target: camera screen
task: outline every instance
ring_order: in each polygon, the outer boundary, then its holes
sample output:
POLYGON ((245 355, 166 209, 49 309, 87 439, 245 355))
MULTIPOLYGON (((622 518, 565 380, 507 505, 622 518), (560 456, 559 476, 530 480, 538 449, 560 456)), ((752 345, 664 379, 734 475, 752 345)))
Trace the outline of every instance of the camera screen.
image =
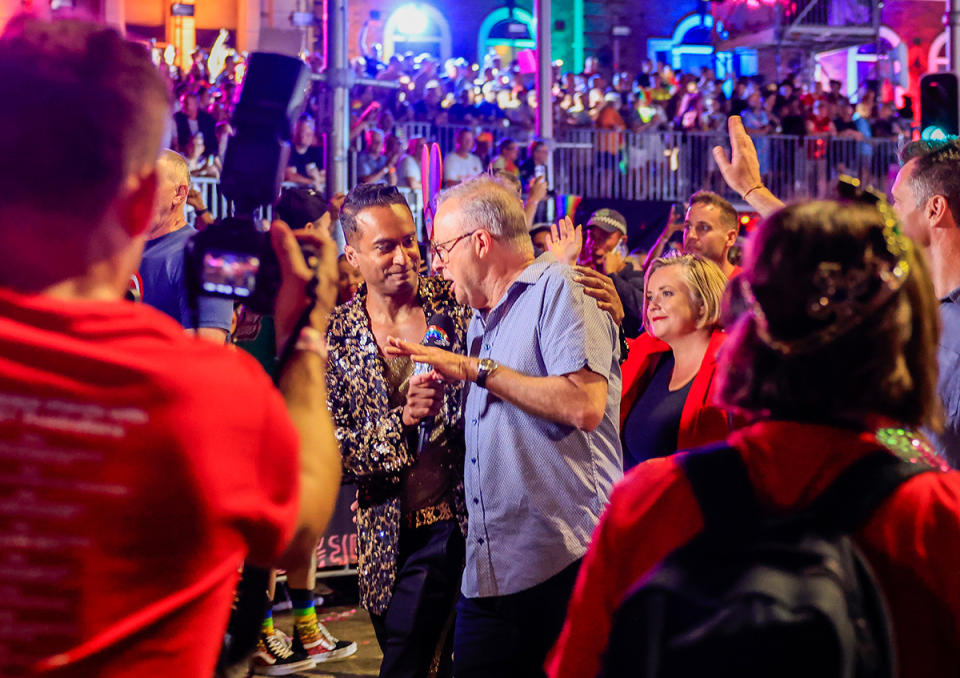
POLYGON ((256 278, 260 265, 260 258, 253 253, 231 252, 211 249, 203 254, 202 287, 205 292, 238 297, 248 297, 254 292, 256 278))

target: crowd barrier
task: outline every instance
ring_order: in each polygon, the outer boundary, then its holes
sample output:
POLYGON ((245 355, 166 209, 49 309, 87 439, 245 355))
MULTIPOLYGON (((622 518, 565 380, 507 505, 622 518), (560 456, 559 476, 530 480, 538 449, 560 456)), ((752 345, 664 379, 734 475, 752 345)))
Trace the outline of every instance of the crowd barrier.
MULTIPOLYGON (((695 190, 710 189, 738 202, 738 197, 727 189, 712 158, 712 148, 717 145, 729 147, 726 132, 702 133, 672 132, 617 132, 588 128, 565 128, 556 131, 553 155, 553 187, 557 193, 578 195, 587 198, 610 198, 636 200, 683 201, 695 190)), ((786 200, 810 198, 825 194, 838 175, 847 174, 882 189, 886 187, 891 169, 896 167, 900 139, 892 138, 862 140, 838 137, 771 135, 753 136, 759 154, 764 181, 775 194, 786 200)), ((414 122, 398 126, 405 139, 420 137, 437 142, 444 153, 453 152, 455 133, 464 126, 414 122)), ((488 132, 496 142, 512 133, 510 128, 474 126, 476 134, 488 132)))
MULTIPOLYGON (((684 201, 695 191, 705 189, 720 193, 735 203, 740 198, 726 187, 712 155, 712 148, 719 145, 729 151, 727 134, 664 132, 644 133, 614 132, 591 129, 569 129, 558 132, 553 158, 556 191, 594 198, 603 197, 636 200, 684 201)), ((775 195, 785 200, 805 199, 826 195, 839 174, 846 174, 884 190, 887 186, 891 170, 898 166, 898 139, 852 139, 848 138, 776 135, 753 136, 758 153, 763 180, 775 195)))

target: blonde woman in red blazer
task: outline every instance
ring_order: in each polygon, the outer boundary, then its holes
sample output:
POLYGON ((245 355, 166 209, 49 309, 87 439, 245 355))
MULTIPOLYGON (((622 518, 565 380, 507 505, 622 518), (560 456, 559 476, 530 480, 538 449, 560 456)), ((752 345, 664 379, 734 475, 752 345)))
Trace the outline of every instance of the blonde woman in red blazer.
POLYGON ((677 450, 724 439, 730 430, 726 412, 710 404, 717 366, 717 355, 726 335, 719 326, 721 300, 727 279, 715 263, 695 255, 656 259, 651 265, 645 277, 643 319, 646 332, 631 343, 629 356, 622 367, 623 391, 621 410, 621 433, 623 440, 625 471, 646 459, 668 455, 677 450))

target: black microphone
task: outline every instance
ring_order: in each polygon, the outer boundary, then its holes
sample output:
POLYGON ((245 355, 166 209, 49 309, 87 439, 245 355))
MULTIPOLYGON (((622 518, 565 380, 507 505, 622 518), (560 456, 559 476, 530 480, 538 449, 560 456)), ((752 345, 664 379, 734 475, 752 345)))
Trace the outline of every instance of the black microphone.
MULTIPOLYGON (((436 314, 429 319, 427 329, 421 345, 438 347, 449 351, 453 345, 454 327, 452 320, 447 316, 436 314)), ((422 451, 429 439, 434 422, 434 417, 426 417, 419 422, 419 435, 417 455, 422 451)), ((415 362, 413 375, 429 373, 433 368, 429 363, 415 362)))

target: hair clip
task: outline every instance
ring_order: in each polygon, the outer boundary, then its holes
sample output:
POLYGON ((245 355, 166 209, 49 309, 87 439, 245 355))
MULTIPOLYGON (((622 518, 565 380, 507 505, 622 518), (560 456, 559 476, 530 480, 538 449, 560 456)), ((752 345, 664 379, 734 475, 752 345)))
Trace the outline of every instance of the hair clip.
POLYGON ((739 276, 743 297, 756 322, 758 337, 769 347, 784 355, 805 353, 818 349, 853 329, 890 299, 902 286, 911 272, 908 257, 912 245, 899 231, 896 216, 883 195, 871 189, 860 189, 860 181, 843 175, 838 183, 838 192, 845 199, 872 206, 880 212, 886 254, 879 254, 867 247, 862 266, 844 268, 841 262, 826 260, 819 263, 811 281, 814 293, 806 304, 805 311, 811 319, 830 323, 821 329, 803 337, 788 340, 776 337, 771 330, 767 316, 755 295, 746 275, 739 276))

